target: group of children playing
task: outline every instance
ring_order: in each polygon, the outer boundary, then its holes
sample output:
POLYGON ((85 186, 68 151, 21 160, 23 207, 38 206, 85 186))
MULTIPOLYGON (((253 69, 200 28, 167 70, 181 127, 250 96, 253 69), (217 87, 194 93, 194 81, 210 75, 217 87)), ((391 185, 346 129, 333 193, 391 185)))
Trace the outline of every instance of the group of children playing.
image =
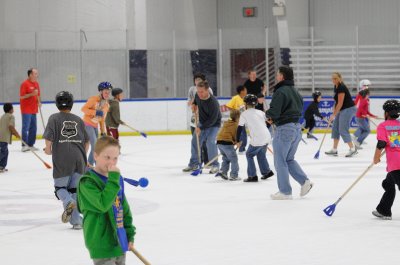
MULTIPOLYGON (((45 141, 44 153, 52 155, 55 195, 63 204, 64 210, 61 216, 62 223, 72 223, 72 228, 77 230, 83 228, 85 243, 93 260, 94 264, 125 264, 125 252, 133 249, 135 227, 132 223, 132 216, 129 205, 124 193, 123 178, 117 165, 121 147, 118 140, 118 126, 125 123, 120 120, 119 103, 122 99, 122 88, 113 88, 109 82, 103 82, 98 85, 99 94, 90 98, 82 108, 84 114, 83 118, 71 113, 73 105, 73 95, 67 91, 61 91, 56 95, 55 102, 59 112, 51 115, 48 120, 43 137, 45 141), (87 164, 87 152, 89 148, 89 142, 92 146, 89 160, 93 163, 87 164), (97 140, 99 123, 102 136, 97 140), (114 100, 107 100, 111 91, 114 100), (105 130, 110 136, 106 137, 105 130)), ((6 102, 3 107, 5 113, 0 120, 0 172, 6 171, 8 152, 7 145, 11 143, 11 135, 21 138, 15 128, 15 121, 12 104, 6 102)))

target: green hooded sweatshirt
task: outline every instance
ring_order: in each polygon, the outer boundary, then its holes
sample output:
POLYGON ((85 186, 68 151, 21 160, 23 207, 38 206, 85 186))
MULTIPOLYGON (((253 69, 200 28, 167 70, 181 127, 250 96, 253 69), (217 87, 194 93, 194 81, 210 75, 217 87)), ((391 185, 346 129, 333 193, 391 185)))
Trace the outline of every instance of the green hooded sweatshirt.
MULTIPOLYGON (((93 171, 87 171, 81 178, 78 187, 78 204, 80 212, 83 214, 83 228, 85 243, 92 259, 101 259, 121 256, 124 254, 119 244, 117 234, 117 227, 112 206, 116 199, 120 186, 119 180, 120 176, 120 172, 108 172, 108 183, 104 183, 93 171)), ((132 217, 129 205, 123 193, 123 223, 127 236, 128 242, 133 242, 136 228, 132 225, 132 217)))

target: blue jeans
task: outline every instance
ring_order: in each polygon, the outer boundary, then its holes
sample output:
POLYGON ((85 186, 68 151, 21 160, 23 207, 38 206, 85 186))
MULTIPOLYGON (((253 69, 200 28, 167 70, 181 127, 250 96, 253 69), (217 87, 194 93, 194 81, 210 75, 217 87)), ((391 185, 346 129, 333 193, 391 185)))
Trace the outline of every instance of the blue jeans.
MULTIPOLYGON (((65 209, 69 202, 74 202, 76 206, 77 196, 77 195, 76 191, 71 193, 71 189, 76 189, 78 185, 81 176, 79 173, 75 173, 71 176, 68 176, 54 179, 54 184, 58 198, 62 201, 64 209, 65 209)), ((74 225, 77 224, 82 225, 82 218, 79 213, 76 207, 73 211, 70 221, 70 224, 74 225)))
POLYGON ((222 159, 221 170, 223 174, 227 175, 227 174, 229 170, 229 166, 231 163, 231 168, 230 177, 237 178, 238 176, 239 169, 238 158, 234 145, 224 145, 218 144, 218 149, 219 149, 222 156, 222 159))
POLYGON ((23 141, 29 145, 27 146, 34 146, 35 142, 36 142, 37 124, 36 114, 22 114, 22 127, 21 136, 23 141))
POLYGON ((246 128, 247 127, 243 126, 243 129, 241 133, 239 141, 241 142, 241 145, 239 149, 239 152, 244 152, 246 148, 247 144, 247 135, 246 128))
POLYGON ((301 125, 298 123, 288 123, 283 125, 276 127, 275 133, 273 141, 274 159, 274 163, 277 174, 278 187, 280 192, 287 195, 292 195, 292 189, 289 180, 289 174, 302 186, 308 178, 297 162, 294 158, 297 151, 298 145, 301 139, 301 125))
POLYGON ((361 144, 367 137, 370 133, 370 127, 368 118, 356 118, 357 124, 358 124, 358 128, 354 134, 357 137, 357 141, 361 144))
POLYGON ((94 165, 94 163, 95 163, 93 154, 94 152, 94 147, 96 143, 98 136, 98 128, 93 127, 88 125, 85 125, 85 129, 89 137, 90 145, 90 152, 88 158, 88 162, 90 165, 94 165))
POLYGON ((332 130, 332 134, 331 138, 334 139, 338 139, 342 138, 345 143, 348 143, 352 141, 351 138, 349 131, 351 119, 355 115, 356 111, 356 107, 355 106, 340 111, 337 115, 333 123, 332 130))
POLYGON ((8 143, 6 142, 0 142, 0 169, 2 169, 6 168, 7 164, 9 151, 8 150, 8 143))
POLYGON ((257 174, 254 160, 254 156, 256 156, 261 174, 261 175, 265 175, 269 173, 271 170, 267 159, 266 156, 267 145, 259 146, 253 146, 250 144, 247 151, 246 152, 246 157, 248 166, 247 167, 247 171, 248 177, 253 177, 257 176, 257 174))
MULTIPOLYGON (((211 128, 206 128, 202 129, 199 137, 200 147, 202 146, 203 142, 205 142, 207 147, 208 157, 209 161, 210 160, 214 158, 218 155, 218 151, 216 143, 216 137, 219 130, 219 127, 209 127, 211 128)), ((194 131, 192 136, 191 147, 191 157, 188 166, 193 167, 197 167, 200 163, 198 159, 196 132, 194 131)), ((216 160, 210 165, 212 166, 219 167, 219 165, 218 160, 216 160)))

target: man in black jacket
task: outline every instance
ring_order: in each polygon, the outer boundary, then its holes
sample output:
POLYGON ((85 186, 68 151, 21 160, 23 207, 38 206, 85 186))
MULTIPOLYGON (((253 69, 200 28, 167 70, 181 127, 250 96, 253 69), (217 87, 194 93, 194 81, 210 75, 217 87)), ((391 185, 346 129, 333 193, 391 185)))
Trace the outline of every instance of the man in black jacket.
MULTIPOLYGON (((221 125, 221 115, 219 102, 214 96, 209 93, 209 85, 207 81, 197 83, 197 93, 193 102, 193 112, 198 113, 199 120, 195 130, 193 133, 198 134, 200 147, 205 142, 207 147, 208 155, 209 160, 210 160, 218 155, 218 151, 216 143, 216 137, 221 125)), ((197 137, 192 137, 191 157, 188 166, 182 170, 185 172, 189 172, 197 169, 201 165, 201 161, 199 161, 197 147, 197 137)), ((210 173, 213 174, 217 173, 219 169, 219 164, 217 159, 211 165, 210 173)))
POLYGON ((294 86, 293 75, 293 70, 287 66, 280 66, 276 78, 278 82, 275 87, 274 93, 271 100, 270 107, 266 112, 267 117, 269 117, 269 122, 276 126, 273 142, 274 156, 274 163, 277 174, 277 178, 279 191, 271 195, 271 199, 276 200, 288 200, 292 199, 292 189, 289 180, 289 173, 301 186, 301 191, 300 196, 304 196, 309 192, 313 185, 308 178, 297 162, 294 158, 297 151, 298 145, 301 139, 301 126, 299 122, 302 113, 303 105, 303 100, 301 96, 294 86))

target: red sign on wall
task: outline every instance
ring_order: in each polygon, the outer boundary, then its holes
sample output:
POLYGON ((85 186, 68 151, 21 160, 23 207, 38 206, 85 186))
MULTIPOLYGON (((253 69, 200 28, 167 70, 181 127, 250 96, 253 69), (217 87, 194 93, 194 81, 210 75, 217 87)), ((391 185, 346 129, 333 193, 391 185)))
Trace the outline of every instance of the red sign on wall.
POLYGON ((255 7, 244 7, 243 10, 243 16, 246 17, 256 17, 256 12, 257 8, 255 7))

